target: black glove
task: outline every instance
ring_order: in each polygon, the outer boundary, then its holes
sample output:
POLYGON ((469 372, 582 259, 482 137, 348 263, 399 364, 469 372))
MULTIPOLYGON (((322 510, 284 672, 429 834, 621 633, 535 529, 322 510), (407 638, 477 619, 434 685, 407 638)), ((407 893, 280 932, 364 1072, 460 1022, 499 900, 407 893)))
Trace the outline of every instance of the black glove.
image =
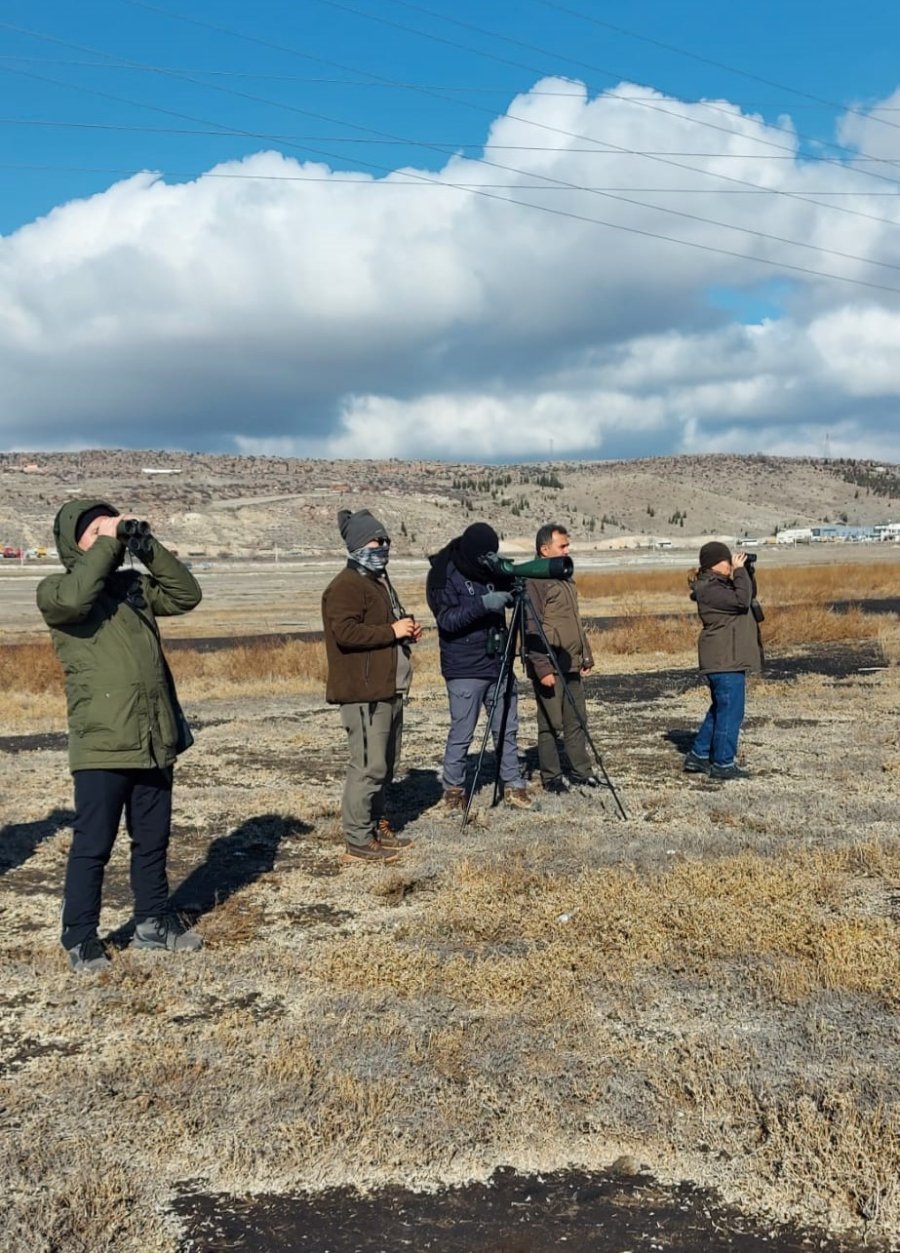
POLYGON ((513 603, 513 597, 511 593, 507 591, 492 591, 483 594, 481 598, 484 609, 488 612, 501 612, 513 603))

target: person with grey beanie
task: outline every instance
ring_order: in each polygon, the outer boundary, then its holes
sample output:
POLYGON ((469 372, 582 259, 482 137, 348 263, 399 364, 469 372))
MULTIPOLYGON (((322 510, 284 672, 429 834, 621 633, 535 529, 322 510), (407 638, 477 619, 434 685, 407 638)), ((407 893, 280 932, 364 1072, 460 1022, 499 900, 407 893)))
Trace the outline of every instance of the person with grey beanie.
POLYGON ((358 511, 340 510, 337 522, 348 551, 347 566, 330 582, 322 597, 322 613, 328 669, 325 700, 340 707, 341 721, 347 736, 349 759, 342 800, 342 820, 347 860, 379 863, 392 862, 411 841, 396 836, 384 814, 385 791, 399 761, 404 703, 412 678, 411 646, 421 638, 421 627, 404 610, 386 572, 391 542, 388 530, 367 508, 358 511))

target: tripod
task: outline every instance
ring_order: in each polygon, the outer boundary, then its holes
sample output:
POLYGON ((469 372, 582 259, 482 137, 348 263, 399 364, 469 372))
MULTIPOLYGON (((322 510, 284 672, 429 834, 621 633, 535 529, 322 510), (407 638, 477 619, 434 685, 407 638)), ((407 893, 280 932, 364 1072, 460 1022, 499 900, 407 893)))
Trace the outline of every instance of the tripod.
POLYGON ((492 806, 497 805, 500 795, 501 751, 509 715, 514 677, 513 663, 518 653, 524 669, 526 660, 526 611, 530 611, 530 616, 551 662, 565 698, 569 701, 599 770, 601 783, 612 795, 621 819, 628 819, 623 804, 589 732, 587 725, 575 701, 526 588, 525 579, 516 577, 512 586, 513 607, 500 670, 492 695, 486 724, 477 760, 475 775, 467 800, 462 823, 463 828, 467 825, 474 795, 478 782, 498 700, 502 700, 502 715, 496 738, 497 751, 492 806))

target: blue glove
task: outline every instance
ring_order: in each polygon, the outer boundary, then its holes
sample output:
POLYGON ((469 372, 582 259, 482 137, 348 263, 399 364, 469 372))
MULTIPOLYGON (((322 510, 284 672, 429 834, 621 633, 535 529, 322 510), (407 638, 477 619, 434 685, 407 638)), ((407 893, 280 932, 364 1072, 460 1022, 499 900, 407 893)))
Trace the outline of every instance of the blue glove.
POLYGON ((483 594, 481 598, 484 609, 488 612, 501 612, 513 603, 513 597, 511 593, 507 591, 493 591, 483 594))

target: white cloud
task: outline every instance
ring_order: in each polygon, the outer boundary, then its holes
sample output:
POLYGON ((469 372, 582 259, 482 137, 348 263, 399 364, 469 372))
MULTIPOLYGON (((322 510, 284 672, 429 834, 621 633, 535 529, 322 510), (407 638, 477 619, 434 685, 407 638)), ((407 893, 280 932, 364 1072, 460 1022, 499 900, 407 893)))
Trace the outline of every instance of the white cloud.
MULTIPOLYGON (((759 447, 810 451, 828 430, 836 456, 838 439, 896 457, 900 294, 900 209, 856 168, 803 160, 792 135, 719 100, 716 112, 628 84, 593 100, 568 84, 566 97, 524 93, 489 129, 483 163, 455 155, 438 174, 406 169, 380 180, 341 174, 270 151, 218 167, 191 183, 170 185, 148 172, 64 207, 0 240, 0 442, 8 448, 123 443, 342 455, 539 456, 584 453, 759 447), (748 326, 736 321, 714 296, 724 290, 769 311, 748 326), (800 267, 898 289, 895 294, 795 272, 800 267), (842 257, 778 241, 778 237, 848 254, 842 257), (650 159, 633 151, 709 154, 650 159), (753 195, 740 179, 782 194, 753 195), (484 196, 458 190, 453 183, 478 186, 484 196), (772 279, 782 294, 772 313, 772 279)), ((875 147, 883 126, 851 113, 840 123, 845 142, 875 147)))

